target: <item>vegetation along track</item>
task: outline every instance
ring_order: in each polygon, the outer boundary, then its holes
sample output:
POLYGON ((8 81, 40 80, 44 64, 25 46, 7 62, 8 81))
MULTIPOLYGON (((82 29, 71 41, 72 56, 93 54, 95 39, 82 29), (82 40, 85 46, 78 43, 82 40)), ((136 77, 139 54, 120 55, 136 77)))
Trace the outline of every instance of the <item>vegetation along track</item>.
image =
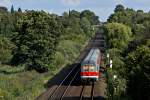
MULTIPOLYGON (((96 90, 95 86, 96 86, 94 82, 90 83, 92 84, 87 84, 89 85, 80 82, 80 73, 79 75, 80 69, 80 63, 88 53, 89 52, 91 48, 100 48, 102 52, 103 50, 104 52, 104 46, 103 42, 104 44, 103 39, 104 39, 102 34, 98 33, 88 42, 88 43, 84 50, 79 57, 71 67, 73 67, 72 68, 68 74, 66 76, 58 85, 50 87, 47 91, 41 94, 37 99, 38 100, 86 100, 84 99, 94 100, 95 93, 94 91, 96 90)), ((104 89, 99 90, 102 91, 104 91, 104 89)))

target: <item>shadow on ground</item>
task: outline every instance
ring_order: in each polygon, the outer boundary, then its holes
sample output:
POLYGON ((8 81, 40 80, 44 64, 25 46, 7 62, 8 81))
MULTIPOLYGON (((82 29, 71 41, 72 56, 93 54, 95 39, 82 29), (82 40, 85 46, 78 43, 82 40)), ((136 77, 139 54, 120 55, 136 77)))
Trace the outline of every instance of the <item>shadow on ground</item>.
MULTIPOLYGON (((77 66, 78 68, 80 64, 79 63, 75 63, 75 64, 68 65, 65 67, 58 73, 52 78, 43 86, 46 88, 50 88, 55 85, 59 85, 63 80, 70 72, 73 68, 77 66)), ((69 76, 73 76, 74 73, 73 73, 69 76)), ((63 84, 61 85, 66 85, 64 84, 63 84)), ((79 75, 78 74, 78 76, 79 76, 79 75)))

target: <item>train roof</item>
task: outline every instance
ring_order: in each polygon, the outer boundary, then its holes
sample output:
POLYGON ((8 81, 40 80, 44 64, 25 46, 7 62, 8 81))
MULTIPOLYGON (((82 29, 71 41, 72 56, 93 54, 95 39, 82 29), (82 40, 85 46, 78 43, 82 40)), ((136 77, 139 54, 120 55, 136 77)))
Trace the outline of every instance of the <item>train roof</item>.
POLYGON ((95 64, 99 55, 100 51, 99 49, 95 48, 93 48, 93 50, 92 48, 86 57, 83 61, 82 64, 95 64))
POLYGON ((94 66, 95 62, 92 60, 86 60, 81 63, 83 64, 93 64, 94 66))

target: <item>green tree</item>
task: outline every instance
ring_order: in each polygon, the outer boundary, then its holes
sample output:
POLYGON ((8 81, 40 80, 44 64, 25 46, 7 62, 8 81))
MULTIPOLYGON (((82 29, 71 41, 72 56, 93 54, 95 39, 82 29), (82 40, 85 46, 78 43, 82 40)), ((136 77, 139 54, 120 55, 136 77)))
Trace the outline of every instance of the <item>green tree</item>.
POLYGON ((14 13, 14 8, 12 4, 11 9, 11 13, 14 13))
POLYGON ((149 93, 150 87, 149 85, 150 81, 150 62, 149 64, 150 60, 150 48, 148 46, 144 45, 140 46, 138 46, 136 50, 128 54, 126 62, 127 62, 126 67, 127 65, 129 77, 128 81, 129 79, 128 86, 128 90, 129 94, 134 98, 132 99, 141 100, 141 99, 148 100, 150 97, 150 91, 149 93), (135 89, 136 87, 136 91, 135 89))
POLYGON ((8 12, 0 12, 0 34, 2 34, 6 36, 10 36, 13 29, 14 28, 13 25, 11 14, 8 12))
POLYGON ((120 5, 117 5, 114 11, 115 12, 121 12, 125 10, 123 5, 119 4, 120 5))
POLYGON ((132 36, 131 28, 125 25, 117 23, 109 23, 105 25, 105 31, 107 38, 108 47, 111 48, 117 48, 121 50, 122 50, 126 47, 127 47, 129 41, 131 40, 132 36))
POLYGON ((87 36, 91 36, 92 35, 91 26, 90 22, 89 21, 86 17, 85 17, 81 18, 81 19, 80 23, 83 30, 86 35, 87 33, 87 36))
POLYGON ((95 25, 100 24, 99 19, 99 17, 94 14, 95 13, 89 10, 85 10, 81 12, 80 17, 82 17, 80 18, 85 17, 90 21, 91 25, 95 25))
POLYGON ((17 26, 18 26, 17 30, 18 29, 12 40, 15 44, 17 47, 18 48, 14 50, 14 55, 12 60, 12 64, 16 65, 19 64, 26 64, 28 69, 35 69, 38 71, 45 71, 51 68, 49 67, 52 66, 52 61, 56 50, 56 46, 58 42, 60 33, 61 33, 61 24, 57 23, 57 22, 54 17, 42 11, 38 12, 39 11, 26 11, 25 14, 22 19, 18 21, 17 26))
POLYGON ((9 10, 5 7, 1 7, 0 5, 0 12, 7 13, 8 11, 9 10))
POLYGON ((110 22, 116 22, 121 23, 127 25, 131 27, 135 25, 132 25, 135 23, 136 17, 134 16, 135 12, 133 9, 126 8, 125 10, 123 7, 121 11, 121 8, 117 8, 117 6, 115 10, 118 10, 114 12, 116 13, 111 14, 107 21, 110 22))
POLYGON ((128 89, 126 97, 131 96, 133 100, 135 99, 138 100, 145 99, 143 100, 148 100, 150 99, 149 92, 150 87, 149 86, 150 80, 150 76, 149 53, 150 41, 149 43, 150 35, 150 13, 145 12, 142 10, 138 10, 136 11, 130 8, 125 8, 121 5, 117 5, 115 9, 113 14, 111 14, 107 21, 110 23, 106 24, 106 27, 107 25, 105 32, 106 34, 109 51, 113 60, 113 72, 118 75, 121 76, 121 81, 124 77, 127 81, 127 87, 128 89), (123 28, 122 25, 128 27, 128 29, 123 28), (112 25, 112 23, 118 23, 118 25, 112 25), (127 33, 127 34, 123 36, 121 33, 127 33), (133 33, 132 36, 128 33, 133 33), (122 35, 124 38, 123 40, 122 35), (121 34, 116 34, 119 33, 121 34))
POLYGON ((72 17, 79 18, 80 16, 80 12, 73 10, 71 11, 69 11, 69 16, 72 17))
POLYGON ((15 47, 11 41, 9 39, 2 35, 0 35, 0 64, 9 64, 12 57, 11 51, 12 53, 12 51, 15 47))
POLYGON ((20 7, 18 8, 18 12, 22 13, 22 11, 20 7))

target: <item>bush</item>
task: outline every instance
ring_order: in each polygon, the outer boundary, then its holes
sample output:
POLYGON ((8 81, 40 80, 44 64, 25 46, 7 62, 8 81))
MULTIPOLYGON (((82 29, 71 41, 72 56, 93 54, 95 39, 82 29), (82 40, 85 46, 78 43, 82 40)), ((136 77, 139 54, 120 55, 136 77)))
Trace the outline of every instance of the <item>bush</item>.
POLYGON ((9 39, 10 38, 3 37, 5 36, 0 35, 0 64, 8 64, 10 61, 12 57, 12 51, 14 47, 15 49, 15 47, 9 39))

